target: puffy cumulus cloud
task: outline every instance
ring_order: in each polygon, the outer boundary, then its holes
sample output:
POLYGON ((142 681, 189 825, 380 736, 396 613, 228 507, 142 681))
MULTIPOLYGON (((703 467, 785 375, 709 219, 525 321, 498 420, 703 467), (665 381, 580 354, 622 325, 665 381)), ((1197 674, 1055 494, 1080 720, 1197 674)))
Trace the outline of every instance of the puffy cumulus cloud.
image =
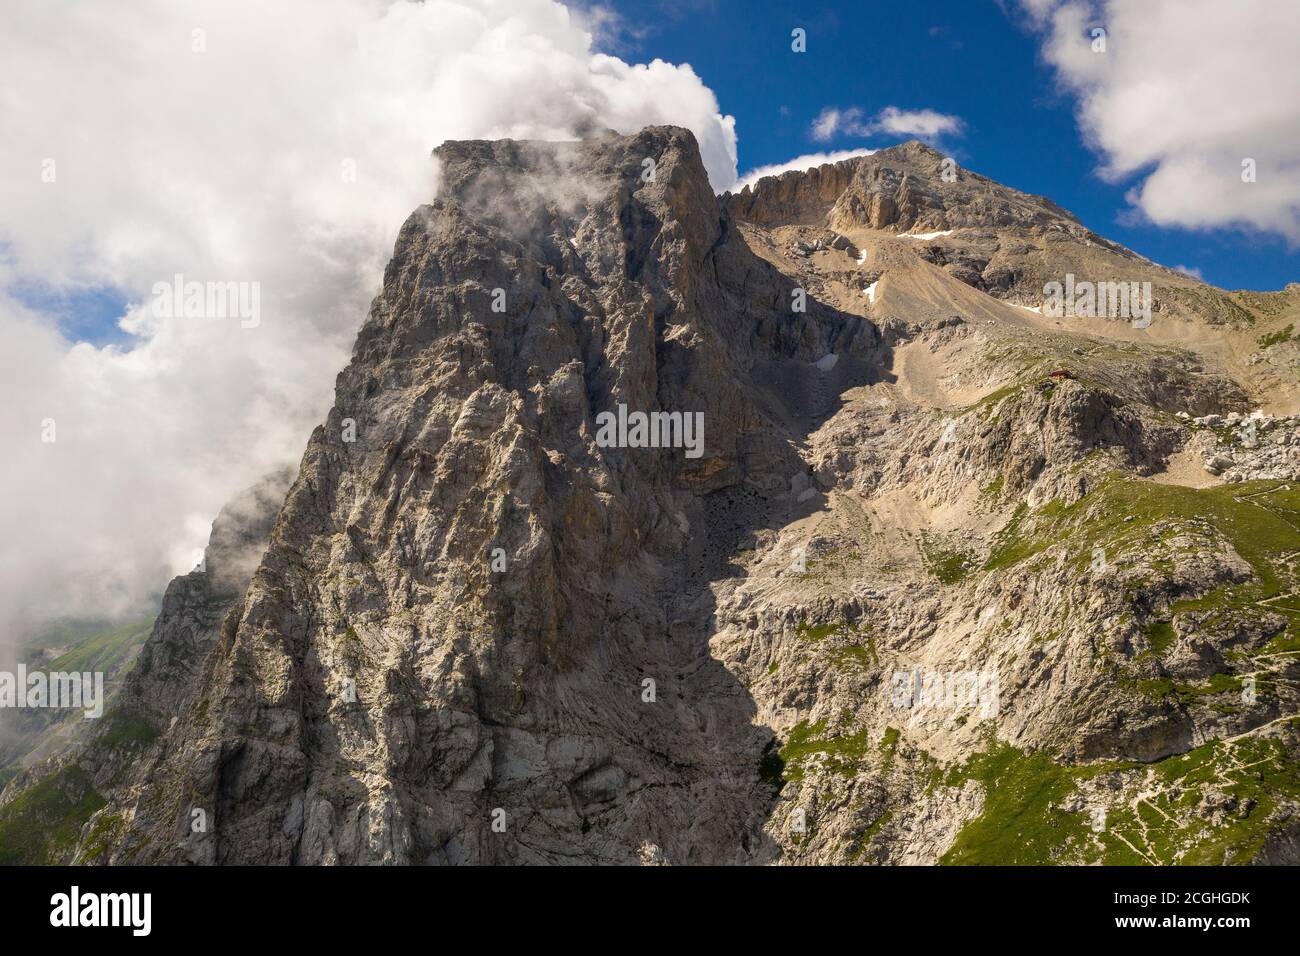
POLYGON ((1291 243, 1300 243, 1300 74, 1295 65, 1295 38, 1300 32, 1300 5, 1272 0, 1141 0, 1020 0, 1020 11, 1028 25, 1041 33, 1043 56, 1056 70, 1063 86, 1078 99, 1078 118, 1087 142, 1103 156, 1102 176, 1115 181, 1138 174, 1143 178, 1128 194, 1137 209, 1156 224, 1198 228, 1236 226, 1283 234, 1291 243), (1255 182, 1243 182, 1243 163, 1253 159, 1255 182), (1091 34, 1097 28, 1105 30, 1104 52, 1091 34))
POLYGON ((765 177, 776 176, 789 171, 802 171, 826 164, 831 164, 859 156, 871 155, 876 150, 864 148, 804 154, 782 163, 759 166, 743 174, 735 184, 733 191, 737 192, 765 177))
POLYGON ((646 65, 630 65, 612 56, 596 55, 591 64, 594 86, 602 93, 601 114, 606 125, 624 132, 655 124, 673 124, 690 128, 697 138, 704 164, 715 190, 724 191, 734 184, 736 177, 736 138, 733 116, 720 116, 716 99, 688 65, 676 66, 657 59, 646 65))
POLYGON ((915 137, 931 141, 946 135, 959 135, 965 126, 959 117, 929 109, 905 110, 895 106, 887 106, 871 119, 866 119, 862 110, 856 107, 847 108, 825 107, 812 122, 810 133, 815 141, 828 141, 837 136, 864 136, 880 134, 915 137))
POLYGON ((592 130, 674 122, 696 132, 714 185, 726 189, 735 179, 735 134, 712 93, 689 68, 657 61, 637 66, 592 51, 590 32, 562 6, 549 0, 139 0, 128 5, 19 0, 0 11, 0 125, 5 143, 0 158, 0 437, 6 450, 0 503, 0 642, 13 641, 32 620, 54 614, 114 614, 138 608, 176 572, 191 568, 217 509, 235 493, 278 466, 295 463, 311 430, 328 408, 334 376, 345 362, 402 220, 436 189, 430 150, 444 139, 490 137, 572 138, 592 130), (120 323, 130 333, 124 346, 100 347, 63 338, 51 308, 18 289, 48 289, 51 304, 72 290, 105 289, 131 303, 120 323), (154 288, 180 274, 188 281, 257 283, 261 319, 167 317, 153 308, 154 288))
POLYGON ((890 134, 912 136, 924 139, 931 139, 947 135, 957 135, 963 131, 964 126, 960 118, 949 114, 943 114, 931 109, 905 110, 890 106, 882 110, 874 124, 877 131, 890 134))

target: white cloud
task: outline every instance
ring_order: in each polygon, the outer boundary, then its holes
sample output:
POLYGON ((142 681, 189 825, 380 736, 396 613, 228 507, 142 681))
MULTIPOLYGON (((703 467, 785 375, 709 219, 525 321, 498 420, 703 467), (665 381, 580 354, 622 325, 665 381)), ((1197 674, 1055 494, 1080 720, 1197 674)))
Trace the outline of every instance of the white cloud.
POLYGON ((811 135, 814 140, 827 141, 838 135, 857 136, 884 134, 915 137, 930 140, 946 135, 959 135, 965 126, 959 117, 929 109, 907 110, 888 105, 871 120, 865 120, 863 111, 855 107, 849 108, 825 107, 812 123, 811 135))
POLYGON ((1197 267, 1180 264, 1174 266, 1172 270, 1201 281, 1205 281, 1203 273, 1201 269, 1197 267))
POLYGON ((811 129, 812 139, 819 141, 827 141, 838 135, 866 135, 868 128, 862 121, 863 112, 857 108, 841 109, 834 107, 825 107, 814 120, 811 129))
POLYGON ((911 110, 901 110, 896 107, 890 106, 882 110, 875 122, 874 127, 879 132, 901 135, 908 135, 926 139, 952 134, 960 134, 963 128, 963 123, 958 117, 929 109, 911 110))
POLYGON ((860 156, 870 155, 877 150, 861 148, 837 151, 815 153, 802 155, 785 162, 757 167, 743 174, 732 188, 732 192, 738 192, 748 185, 752 185, 762 178, 769 176, 776 176, 788 171, 809 169, 826 164, 836 163, 848 159, 860 156))
POLYGON ((1078 98, 1078 118, 1087 142, 1103 156, 1102 176, 1115 180, 1141 175, 1128 199, 1156 224, 1198 228, 1241 226, 1277 233, 1300 243, 1300 74, 1295 65, 1295 37, 1300 34, 1300 5, 1272 0, 1143 0, 1139 3, 1104 0, 1020 0, 1027 23, 1042 33, 1044 58, 1055 68, 1064 87, 1078 98), (1105 28, 1105 52, 1094 52, 1091 29, 1105 28), (1257 182, 1242 182, 1243 161, 1255 161, 1257 182))
POLYGON ((694 130, 715 186, 726 189, 735 179, 735 133, 712 93, 689 68, 657 61, 639 66, 592 52, 589 32, 550 0, 276 0, 141 0, 129 4, 7 3, 0 14, 0 54, 10 89, 0 99, 0 333, 0 437, 6 454, 0 517, 0 644, 35 615, 124 611, 190 564, 218 508, 234 493, 281 463, 296 463, 310 430, 323 417, 402 220, 435 190, 429 150, 446 138, 573 138, 585 131, 672 122, 694 130), (56 331, 54 317, 25 308, 4 292, 20 281, 52 288, 109 287, 135 303, 123 323, 139 335, 128 350, 70 343, 56 331), (158 319, 147 308, 152 286, 179 273, 193 280, 260 282, 261 325, 242 329, 238 319, 158 319), (41 442, 45 419, 55 420, 55 443, 41 442))

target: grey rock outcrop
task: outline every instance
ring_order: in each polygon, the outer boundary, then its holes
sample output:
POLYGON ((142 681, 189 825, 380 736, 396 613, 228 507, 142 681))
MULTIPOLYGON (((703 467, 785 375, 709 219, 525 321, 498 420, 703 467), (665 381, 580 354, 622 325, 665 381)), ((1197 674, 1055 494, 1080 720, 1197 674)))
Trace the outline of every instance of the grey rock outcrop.
POLYGON ((713 197, 691 134, 654 128, 575 143, 449 142, 438 149, 443 188, 407 220, 325 422, 314 432, 246 588, 244 553, 269 525, 219 520, 205 573, 175 581, 124 711, 146 727, 122 744, 124 723, 75 758, 107 805, 82 823, 78 862, 211 864, 1209 862, 1292 859, 1300 801, 1279 780, 1296 765, 1296 551, 1293 421, 1280 413, 1261 425, 1250 449, 1222 431, 1258 404, 1293 405, 1298 396, 1247 369, 1233 312, 1290 307, 1209 290, 1092 234, 1062 209, 964 170, 950 180, 942 155, 915 143, 713 197), (1044 276, 1075 268, 1135 270, 1180 292, 1144 337, 1124 324, 1052 322, 1021 301, 1044 276), (703 447, 604 440, 604 414, 702 415, 703 447), (1284 770, 1263 780, 1240 772, 1261 760, 1284 770))
POLYGON ((160 746, 166 754, 132 808, 128 835, 111 859, 244 863, 633 862, 647 840, 670 862, 740 862, 760 854, 771 787, 760 779, 758 757, 772 735, 752 722, 754 706, 741 685, 707 654, 712 575, 719 573, 727 539, 764 515, 763 489, 801 468, 788 443, 805 420, 783 406, 765 376, 784 372, 793 386, 813 380, 809 361, 833 351, 866 374, 877 359, 878 336, 871 322, 812 303, 806 312, 792 312, 789 282, 735 239, 709 191, 694 141, 682 131, 663 129, 576 145, 451 143, 439 149, 445 187, 407 221, 327 423, 315 432, 237 621, 230 620, 210 660, 201 697, 204 719, 179 722, 160 746), (598 447, 595 416, 619 408, 704 415, 705 453, 598 447), (210 832, 186 833, 194 809, 211 815, 210 832))

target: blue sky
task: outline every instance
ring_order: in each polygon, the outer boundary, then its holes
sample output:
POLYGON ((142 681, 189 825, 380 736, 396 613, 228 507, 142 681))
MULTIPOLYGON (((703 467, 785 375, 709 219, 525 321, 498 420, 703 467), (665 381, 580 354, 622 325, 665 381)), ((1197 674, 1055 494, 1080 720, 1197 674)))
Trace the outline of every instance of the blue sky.
MULTIPOLYGON (((735 116, 740 173, 810 153, 890 145, 906 136, 839 132, 824 142, 812 136, 812 123, 825 109, 857 110, 868 120, 886 107, 932 111, 961 118, 963 130, 936 143, 963 165, 1021 190, 1045 195, 1075 213, 1087 226, 1167 266, 1190 268, 1221 288, 1274 290, 1300 278, 1300 252, 1277 233, 1241 228, 1197 229, 1148 223, 1126 197, 1155 167, 1155 163, 1115 182, 1097 174, 1106 157, 1086 146, 1075 116, 1079 103, 1041 56, 1043 37, 1030 29, 1014 0, 829 0, 810 4, 752 0, 587 0, 614 7, 614 25, 597 33, 597 48, 630 62, 690 64, 726 113, 735 116), (807 30, 807 53, 791 51, 791 29, 807 30)), ((213 124, 176 129, 147 97, 171 89, 161 78, 131 95, 109 85, 112 100, 97 105, 91 118, 121 123, 159 115, 165 127, 101 133, 98 149, 142 148, 115 157, 98 179, 56 193, 36 183, 33 196, 65 198, 66 209, 32 205, 10 216, 39 234, 48 223, 76 222, 89 204, 88 230, 109 250, 222 248, 232 225, 267 239, 229 242, 230 250, 264 268, 269 250, 282 248, 245 185, 265 178, 264 149, 283 157, 286 170, 351 153, 357 145, 318 144, 308 118, 335 108, 311 104, 316 90, 285 90, 279 108, 286 141, 268 146, 261 127, 227 138, 220 163, 207 139, 213 124), (186 221, 158 214, 157 195, 209 197, 214 184, 236 186, 214 207, 230 215, 186 221), (307 126, 300 154, 294 154, 298 126, 307 126), (169 174, 165 188, 153 189, 154 174, 169 174), (223 166, 249 167, 237 176, 223 166), (255 145, 230 151, 229 142, 255 145)), ((1189 94, 1166 135, 1147 137, 1159 162, 1176 162, 1194 143, 1216 148, 1215 176, 1239 148, 1274 158, 1283 189, 1254 192, 1256 222, 1289 200, 1289 232, 1300 237, 1300 147, 1294 139, 1296 83, 1285 56, 1254 54, 1261 41, 1295 33, 1259 14, 1247 42, 1204 45, 1204 30, 1188 22, 1184 36, 1172 37, 1185 17, 1177 0, 1109 0, 1112 10, 1164 7, 1167 19, 1129 50, 1123 82, 1142 88, 1145 66, 1157 50, 1166 50, 1165 83, 1180 94, 1199 78, 1237 90, 1255 107, 1241 137, 1234 129, 1243 105, 1220 99, 1215 113, 1189 94), (1256 63, 1281 63, 1282 75, 1241 75, 1256 63)), ((450 86, 463 94, 440 102, 431 125, 420 101, 390 103, 389 115, 412 121, 390 147, 382 134, 402 124, 388 119, 364 134, 383 156, 410 156, 440 139, 438 121, 458 135, 494 135, 563 106, 562 95, 586 105, 601 98, 590 90, 568 88, 581 64, 560 62, 550 82, 545 63, 528 63, 529 89, 498 64, 499 90, 479 76, 450 86)), ((132 348, 139 340, 117 327, 129 295, 108 280, 99 288, 79 287, 64 275, 48 285, 21 273, 1 290, 56 324, 68 340, 132 348)), ((456 61, 430 54, 434 35, 409 34, 412 58, 398 72, 412 94, 429 88, 434 65, 456 61)), ((244 122, 238 77, 190 90, 209 110, 244 122)), ((279 58, 257 45, 265 24, 235 22, 225 33, 227 44, 249 48, 248 68, 272 71, 279 58)), ((23 157, 29 166, 46 153, 51 134, 75 132, 86 120, 36 129, 23 157)), ((119 42, 104 61, 129 63, 134 75, 154 38, 142 37, 137 49, 119 42)), ((641 112, 701 125, 700 100, 641 112)), ((144 279, 201 269, 198 262, 146 262, 144 279)), ((623 102, 654 100, 655 87, 623 90, 623 102)), ((97 262, 78 275, 114 275, 119 262, 97 262)), ((67 101, 54 97, 55 108, 25 110, 28 116, 59 116, 67 101)), ((394 227, 403 215, 372 203, 367 207, 394 227)), ((88 136, 58 150, 75 162, 88 136)), ((1115 46, 1138 38, 1114 25, 1115 46)), ((1193 200, 1178 211, 1194 220, 1201 210, 1193 200)), ((59 241, 73 245, 83 237, 70 227, 59 241)), ((1172 192, 1195 199, 1202 193, 1181 185, 1172 192)), ((387 87, 358 97, 394 95, 387 87)), ((291 51, 310 60, 311 48, 291 51)), ((367 99, 361 120, 374 114, 367 99)), ((8 257, 0 242, 0 267, 8 257)))
POLYGON ((825 107, 860 108, 869 117, 888 105, 958 115, 965 123, 964 135, 946 139, 942 145, 965 166, 1020 190, 1045 195, 1076 214, 1087 226, 1165 265, 1198 268, 1205 280, 1228 289, 1274 290, 1300 278, 1300 252, 1275 235, 1237 229, 1195 230, 1144 225, 1124 197, 1142 175, 1111 184, 1096 175, 1101 159, 1084 145, 1075 118, 1075 100, 1057 87, 1052 69, 1039 58, 1039 40, 992 0, 883 0, 805 4, 747 0, 616 2, 624 27, 605 47, 628 61, 666 60, 691 65, 718 97, 723 112, 736 116, 740 172, 814 151, 888 145, 899 137, 838 136, 826 143, 813 140, 810 125, 825 107), (789 32, 798 25, 808 31, 807 53, 791 53, 789 32))
POLYGON ((0 631, 14 606, 29 614, 103 614, 123 594, 145 603, 170 573, 189 570, 220 505, 267 473, 298 458, 324 413, 403 221, 432 188, 426 151, 446 138, 556 137, 596 123, 631 130, 666 118, 696 131, 718 176, 730 177, 731 130, 716 116, 715 103, 735 117, 741 172, 815 152, 888 145, 891 139, 843 135, 816 142, 810 124, 825 109, 926 109, 961 117, 966 131, 944 144, 964 165, 1013 186, 1051 196, 1095 229, 1165 264, 1193 266, 1221 286, 1273 289, 1300 277, 1300 258, 1272 235, 1137 225, 1125 193, 1141 184, 1143 206, 1169 222, 1250 222, 1300 240, 1300 72, 1294 68, 1300 4, 1267 0, 1214 0, 1188 16, 1189 0, 1031 0, 1059 41, 1052 66, 1040 62, 1042 38, 991 0, 867 0, 811 6, 750 0, 571 0, 576 5, 621 4, 622 30, 597 31, 600 47, 625 63, 591 62, 586 31, 547 0, 446 0, 442 3, 296 0, 135 0, 114 6, 109 31, 102 4, 10 3, 0 5, 0 60, 22 94, 0 99, 0 401, 7 484, 0 511, 14 555, 0 579, 0 631), (200 281, 259 282, 263 321, 253 330, 225 317, 150 319, 133 335, 116 327, 128 301, 147 306, 153 286, 178 274, 200 281), (1113 41, 1108 57, 1077 56, 1084 31, 1066 15, 1104 4, 1113 41), (1121 108, 1089 119, 1108 146, 1104 157, 1084 149, 1075 117, 1077 91, 1098 104, 1091 81, 1121 108), (1122 183, 1104 183, 1094 171, 1120 151, 1132 175, 1122 183), (1244 188, 1233 168, 1244 154, 1259 158, 1259 188, 1244 188), (59 417, 58 450, 32 440, 40 422, 59 417), (808 30, 808 53, 791 53, 790 30, 808 30), (341 160, 355 160, 356 180, 341 177, 341 160), (69 340, 120 348, 68 350, 69 340), (667 64, 654 71, 627 68, 657 58, 667 64))
POLYGON ((16 301, 53 319, 63 336, 72 342, 85 341, 97 346, 116 345, 129 346, 133 337, 117 325, 129 305, 119 290, 111 287, 62 287, 54 288, 42 283, 20 280, 9 285, 5 291, 16 301))

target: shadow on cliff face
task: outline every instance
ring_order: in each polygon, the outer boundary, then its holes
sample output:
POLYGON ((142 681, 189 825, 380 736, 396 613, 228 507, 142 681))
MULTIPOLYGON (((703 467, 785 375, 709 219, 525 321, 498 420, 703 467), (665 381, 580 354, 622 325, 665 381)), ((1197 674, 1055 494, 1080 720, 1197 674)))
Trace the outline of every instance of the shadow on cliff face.
MULTIPOLYGON (((881 380, 889 363, 874 325, 819 302, 749 249, 712 197, 689 134, 661 129, 563 154, 568 175, 618 180, 600 199, 590 187, 562 190, 584 202, 551 203, 532 188, 514 192, 524 207, 502 216, 500 190, 512 190, 510 172, 462 171, 452 157, 464 154, 481 163, 482 149, 474 145, 448 147, 449 180, 468 190, 450 199, 547 270, 524 323, 557 322, 582 367, 570 369, 556 355, 539 371, 519 358, 535 345, 527 342, 493 373, 504 387, 524 397, 537 378, 570 379, 536 407, 525 397, 524 420, 538 434, 548 530, 542 576, 526 594, 518 581, 483 584, 511 594, 493 628, 505 642, 476 657, 470 684, 480 719, 492 726, 489 766, 471 777, 479 818, 498 805, 518 818, 502 836, 449 837, 431 850, 437 861, 664 861, 672 863, 745 863, 773 857, 762 830, 777 801, 779 782, 762 769, 776 743, 742 680, 711 655, 709 642, 719 626, 713 585, 738 573, 732 557, 765 529, 778 529, 815 506, 798 493, 812 478, 797 448, 838 408, 843 390, 881 380), (679 449, 574 446, 570 437, 621 404, 633 411, 699 411, 707 424, 706 453, 696 460, 679 449), (542 589, 556 596, 553 631, 528 608, 542 589), (645 155, 656 158, 658 182, 642 179, 645 155), (563 808, 536 810, 561 792, 563 808), (580 755, 566 764, 553 756, 562 749, 580 755)), ((521 536, 499 526, 494 532, 509 542, 521 536)))
POLYGON ((881 378, 884 348, 871 322, 827 308, 753 253, 720 210, 689 132, 663 128, 560 147, 452 143, 443 148, 445 194, 407 220, 326 422, 313 435, 238 615, 196 672, 195 706, 176 718, 104 812, 141 802, 120 845, 133 861, 245 863, 741 863, 771 860, 775 849, 761 834, 779 794, 763 763, 775 742, 746 686, 709 652, 718 624, 714 585, 738 574, 732 559, 754 537, 814 508, 800 445, 837 407, 843 390, 881 378), (704 415, 704 451, 597 441, 598 416, 619 409, 704 415), (193 807, 211 811, 211 833, 196 845, 184 828, 193 807), (553 196, 556 177, 581 180, 553 196))
MULTIPOLYGON (((483 375, 518 400, 528 458, 540 464, 511 475, 514 488, 535 488, 530 503, 481 515, 481 526, 521 559, 509 575, 477 577, 468 592, 486 589, 483 609, 496 637, 490 644, 465 645, 465 669, 453 694, 473 701, 475 742, 456 753, 437 745, 428 759, 457 769, 449 783, 460 810, 428 829, 415 856, 442 862, 606 862, 741 863, 771 858, 762 830, 779 794, 762 761, 776 743, 744 684, 709 652, 718 624, 714 584, 735 575, 734 555, 765 529, 778 529, 813 506, 797 494, 811 479, 797 448, 838 407, 843 390, 879 380, 887 364, 877 329, 864 319, 828 308, 751 251, 717 207, 690 135, 680 130, 652 130, 563 151, 564 174, 589 181, 583 188, 565 187, 561 204, 536 189, 534 150, 494 150, 503 167, 486 172, 482 146, 445 146, 449 188, 428 226, 436 237, 446 216, 471 218, 489 246, 480 259, 519 258, 499 276, 459 264, 436 242, 433 256, 412 249, 402 261, 432 265, 444 288, 471 282, 485 293, 499 282, 523 314, 512 326, 472 303, 465 324, 481 322, 492 363, 483 375), (697 459, 670 448, 596 447, 592 422, 622 405, 629 410, 699 412, 706 424, 705 453, 697 459), (499 835, 486 825, 497 808, 511 821, 499 835), (526 163, 526 189, 514 189, 516 162, 526 163), (646 157, 655 159, 655 179, 644 178, 646 157)), ((421 721, 435 739, 446 734, 431 714, 421 721)), ((511 417, 484 413, 499 436, 511 417)), ((486 404, 467 395, 458 413, 486 404)), ((402 494, 423 492, 401 479, 402 494)), ((425 756, 408 773, 419 779, 425 756)))
POLYGON ((754 548, 765 531, 777 531, 818 508, 811 469, 799 453, 809 435, 838 410, 844 390, 887 379, 888 358, 876 327, 860 317, 839 312, 805 294, 802 312, 792 308, 798 291, 795 283, 753 252, 725 218, 720 223, 720 237, 702 271, 715 277, 717 302, 709 302, 732 350, 734 380, 746 410, 735 423, 734 441, 722 441, 733 453, 723 468, 714 463, 708 476, 686 469, 676 477, 692 491, 689 506, 683 509, 691 530, 668 579, 663 601, 670 610, 669 646, 693 665, 693 671, 677 675, 717 748, 735 755, 732 771, 737 777, 738 819, 745 822, 735 837, 740 847, 730 862, 765 862, 779 851, 761 830, 778 802, 781 783, 772 758, 779 745, 771 728, 759 723, 756 702, 741 680, 710 654, 709 642, 719 628, 714 585, 745 573, 734 561, 741 551, 754 548))
MULTIPOLYGON (((783 526, 813 505, 798 500, 811 475, 797 448, 838 406, 843 389, 879 380, 882 348, 875 326, 818 302, 750 250, 717 207, 689 132, 660 129, 563 148, 454 144, 443 147, 444 196, 408 221, 328 423, 304 459, 299 521, 282 521, 273 549, 304 556, 308 575, 332 582, 290 617, 313 622, 283 655, 296 666, 306 779, 232 766, 216 783, 226 834, 252 823, 288 861, 487 863, 605 862, 744 863, 772 857, 762 831, 779 793, 760 768, 775 742, 744 683, 709 653, 718 610, 712 585, 735 574, 731 559, 757 532, 783 526), (703 415, 705 452, 600 444, 593 422, 618 408, 703 415), (354 635, 372 661, 354 675, 362 710, 321 705, 341 669, 340 636, 354 635), (348 448, 333 437, 345 417, 357 421, 361 437, 348 448), (258 824, 267 801, 287 807, 274 827, 258 824), (499 546, 509 571, 493 573, 487 558, 499 546), (555 193, 556 177, 579 180, 555 193), (321 543, 345 537, 326 557, 321 543)), ((270 737, 284 721, 280 708, 263 702, 253 713, 240 693, 243 733, 270 737)), ((241 622, 241 638, 276 628, 274 598, 241 622)), ((228 862, 255 861, 265 844, 226 842, 219 857, 228 862)), ((264 688, 262 698, 284 700, 283 689, 264 688)))
MULTIPOLYGON (((599 457, 616 482, 635 545, 624 568, 605 564, 595 657, 578 662, 563 691, 585 694, 600 710, 605 757, 565 785, 582 818, 583 842, 594 849, 609 839, 647 859, 679 863, 761 863, 775 852, 762 830, 779 797, 779 781, 763 768, 776 744, 772 730, 758 722, 758 709, 747 686, 710 653, 709 642, 718 629, 715 584, 740 573, 732 559, 766 529, 779 529, 816 506, 798 493, 811 485, 811 471, 797 450, 820 424, 837 411, 844 390, 887 378, 885 350, 873 324, 820 303, 752 251, 708 197, 685 211, 691 222, 662 221, 666 204, 655 206, 628 190, 608 213, 622 228, 624 274, 638 283, 641 301, 606 291, 595 308, 579 294, 569 298, 582 334, 587 414, 594 416, 623 402, 633 409, 700 409, 708 425, 707 454, 696 461, 668 450, 605 448, 599 457), (665 249, 664 237, 684 237, 681 248, 665 249), (624 319, 634 309, 646 319, 624 319)), ((572 475, 557 472, 551 500, 564 501, 572 475)), ((666 162, 659 169, 672 182, 678 167, 666 162)), ((562 541, 558 550, 570 553, 581 545, 562 541)))

